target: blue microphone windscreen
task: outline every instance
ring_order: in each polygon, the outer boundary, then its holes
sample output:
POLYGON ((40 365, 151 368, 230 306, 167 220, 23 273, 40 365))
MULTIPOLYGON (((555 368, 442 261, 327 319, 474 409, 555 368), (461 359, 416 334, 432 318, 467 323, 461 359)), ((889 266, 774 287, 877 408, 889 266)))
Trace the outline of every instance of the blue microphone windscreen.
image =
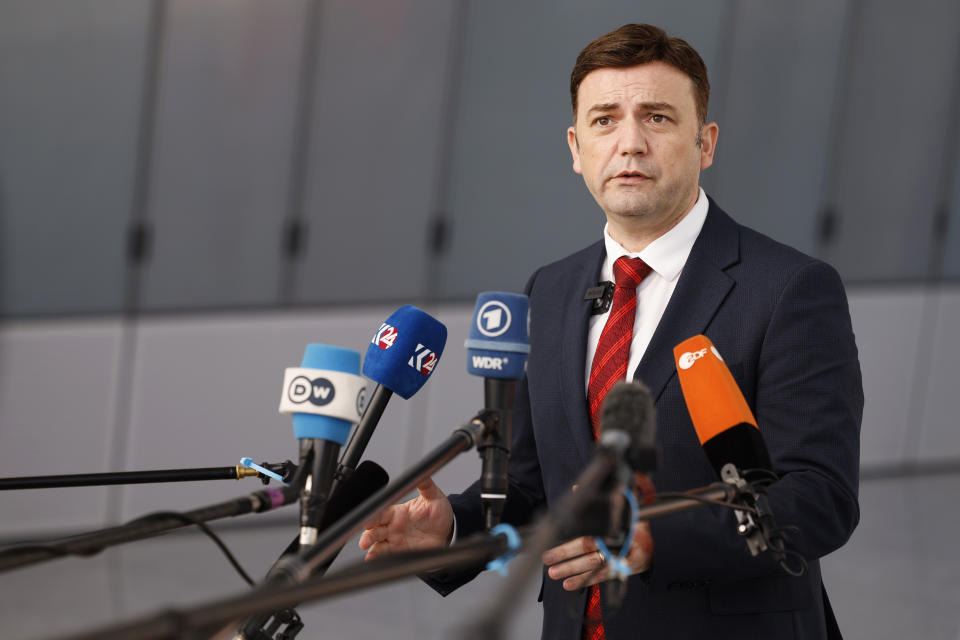
POLYGON ((465 345, 467 349, 467 369, 469 374, 490 378, 519 379, 524 375, 529 346, 529 299, 526 295, 501 292, 483 292, 478 296, 468 339, 465 345))
MULTIPOLYGON (((323 344, 312 343, 307 345, 301 364, 301 368, 335 371, 356 375, 360 374, 360 353, 355 350, 323 344)), ((331 416, 302 413, 292 413, 292 419, 295 438, 316 438, 336 442, 342 446, 346 441, 353 423, 347 420, 331 416)), ((322 385, 331 385, 329 380, 319 379, 312 382, 322 385)))
POLYGON ((405 305, 397 310, 385 321, 374 335, 367 350, 363 365, 363 374, 407 400, 420 389, 432 373, 445 347, 447 332, 445 325, 423 311, 411 305, 405 305))

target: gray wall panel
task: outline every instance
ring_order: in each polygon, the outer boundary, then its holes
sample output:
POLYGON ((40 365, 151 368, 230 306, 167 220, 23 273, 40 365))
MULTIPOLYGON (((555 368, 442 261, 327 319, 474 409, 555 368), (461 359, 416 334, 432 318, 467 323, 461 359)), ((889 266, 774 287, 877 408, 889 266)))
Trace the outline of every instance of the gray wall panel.
POLYGON ((922 318, 926 297, 924 292, 905 288, 898 291, 854 291, 849 294, 850 309, 862 370, 865 402, 861 436, 861 461, 864 466, 900 464, 906 462, 906 444, 910 438, 915 438, 915 417, 912 413, 911 401, 916 377, 921 341, 925 339, 922 318))
POLYGON ((932 333, 924 336, 931 346, 927 351, 930 359, 920 364, 929 368, 924 379, 927 383, 918 390, 922 419, 919 425, 919 434, 914 442, 918 461, 960 460, 960 432, 957 415, 957 394, 960 378, 957 374, 957 363, 960 358, 960 344, 956 339, 957 328, 960 324, 960 288, 952 286, 930 295, 935 296, 935 328, 932 333))
POLYGON ((148 1, 107 0, 39 2, 12 0, 0 4, 0 178, 3 215, 0 219, 0 314, 15 315, 115 311, 121 306, 127 222, 130 218, 148 14, 148 1))
MULTIPOLYGON (((956 156, 953 160, 954 173, 948 194, 948 200, 946 204, 949 216, 948 221, 947 236, 945 242, 945 251, 943 257, 943 276, 953 279, 960 279, 960 134, 953 147, 956 156)), ((960 76, 954 81, 960 84, 960 76)))
POLYGON ((102 555, 94 558, 65 558, 19 571, 0 583, 0 636, 7 638, 34 638, 56 634, 60 635, 75 634, 81 630, 121 616, 123 612, 117 607, 115 559, 102 555))
POLYGON ((154 231, 154 251, 144 276, 143 306, 148 309, 267 305, 279 302, 282 233, 291 163, 297 86, 307 2, 262 3, 257 0, 209 0, 205 2, 171 2, 168 6, 162 45, 151 195, 147 214, 154 231))
POLYGON ((316 105, 311 132, 311 144, 306 211, 308 229, 307 252, 298 268, 296 292, 298 302, 397 300, 422 295, 427 259, 427 222, 432 212, 436 164, 443 118, 443 100, 455 4, 441 0, 404 0, 378 5, 339 0, 322 3, 316 105))
MULTIPOLYGON (((113 427, 121 328, 119 321, 74 321, 69 323, 7 324, 0 329, 0 475, 11 477, 109 471, 113 427)), ((0 492, 0 535, 102 526, 106 508, 106 490, 97 486, 0 492)))
POLYGON ((839 222, 837 238, 823 252, 829 261, 837 265, 844 278, 869 279, 920 277, 928 273, 933 219, 939 203, 942 176, 939 166, 945 156, 945 146, 956 143, 943 137, 950 119, 957 118, 952 100, 960 35, 960 3, 923 0, 907 3, 893 0, 860 3, 854 60, 840 136, 837 188, 834 196, 839 222))
POLYGON ((578 176, 572 172, 565 130, 571 123, 569 75, 578 52, 594 38, 625 23, 649 21, 688 39, 702 54, 710 70, 716 61, 728 3, 645 2, 641 11, 634 2, 540 2, 519 3, 503 2, 472 2, 455 151, 451 208, 452 243, 442 263, 440 292, 445 296, 471 297, 480 290, 497 289, 519 291, 534 268, 561 257, 600 238, 605 219, 578 176))
POLYGON ((709 170, 717 186, 714 196, 737 220, 807 253, 814 253, 817 216, 820 209, 830 144, 830 126, 835 104, 835 89, 841 54, 847 2, 828 0, 792 4, 768 2, 764 0, 744 0, 738 3, 734 45, 728 86, 714 86, 722 103, 719 142, 714 166, 709 170))

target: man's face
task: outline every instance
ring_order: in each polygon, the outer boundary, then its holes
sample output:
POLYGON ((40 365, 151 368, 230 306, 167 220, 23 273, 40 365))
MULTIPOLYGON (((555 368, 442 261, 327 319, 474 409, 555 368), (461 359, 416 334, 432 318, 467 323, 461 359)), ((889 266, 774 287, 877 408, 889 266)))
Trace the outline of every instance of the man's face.
POLYGON ((698 193, 699 171, 711 165, 718 127, 713 122, 703 127, 701 145, 697 144, 699 130, 692 81, 681 70, 658 61, 627 68, 604 68, 589 72, 579 87, 575 125, 568 129, 568 141, 572 155, 574 171, 582 175, 587 187, 611 223, 649 226, 672 225, 695 203, 698 193))

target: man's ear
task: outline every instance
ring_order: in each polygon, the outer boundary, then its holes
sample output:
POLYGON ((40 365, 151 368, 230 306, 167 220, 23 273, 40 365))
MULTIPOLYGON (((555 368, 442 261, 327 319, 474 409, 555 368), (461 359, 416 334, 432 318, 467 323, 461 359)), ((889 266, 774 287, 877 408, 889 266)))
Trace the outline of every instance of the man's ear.
POLYGON ((574 125, 567 128, 567 140, 570 150, 572 158, 572 167, 574 172, 578 174, 582 174, 580 163, 580 151, 575 129, 574 125))
POLYGON ((700 148, 701 155, 700 166, 701 171, 706 169, 712 165, 718 137, 718 126, 716 122, 711 122, 704 125, 701 130, 700 141, 701 139, 700 148))

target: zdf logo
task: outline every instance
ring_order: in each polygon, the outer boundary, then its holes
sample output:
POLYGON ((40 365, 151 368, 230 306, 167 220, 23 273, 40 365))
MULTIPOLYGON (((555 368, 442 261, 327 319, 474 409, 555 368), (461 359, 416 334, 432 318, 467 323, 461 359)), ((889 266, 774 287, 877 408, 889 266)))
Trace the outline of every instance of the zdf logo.
POLYGON ((694 352, 687 352, 681 355, 678 361, 678 366, 684 370, 689 369, 698 360, 704 357, 708 351, 712 352, 722 363, 723 359, 714 346, 711 345, 708 350, 706 347, 694 352))
POLYGON ((480 307, 476 315, 476 321, 478 330, 484 335, 488 337, 496 337, 502 335, 510 328, 511 322, 511 315, 510 310, 507 305, 500 301, 496 300, 490 300, 480 307))
POLYGON ((323 406, 329 404, 334 398, 336 394, 335 388, 331 381, 325 378, 321 377, 311 380, 304 376, 297 376, 290 383, 287 394, 290 401, 296 404, 301 404, 308 401, 315 406, 323 406))
POLYGON ((408 360, 408 365, 419 371, 422 375, 427 376, 432 372, 438 360, 437 354, 422 344, 418 343, 414 355, 408 360))
POLYGON ((376 345, 381 349, 386 350, 393 346, 398 336, 398 330, 394 326, 384 323, 383 323, 370 342, 376 345))

